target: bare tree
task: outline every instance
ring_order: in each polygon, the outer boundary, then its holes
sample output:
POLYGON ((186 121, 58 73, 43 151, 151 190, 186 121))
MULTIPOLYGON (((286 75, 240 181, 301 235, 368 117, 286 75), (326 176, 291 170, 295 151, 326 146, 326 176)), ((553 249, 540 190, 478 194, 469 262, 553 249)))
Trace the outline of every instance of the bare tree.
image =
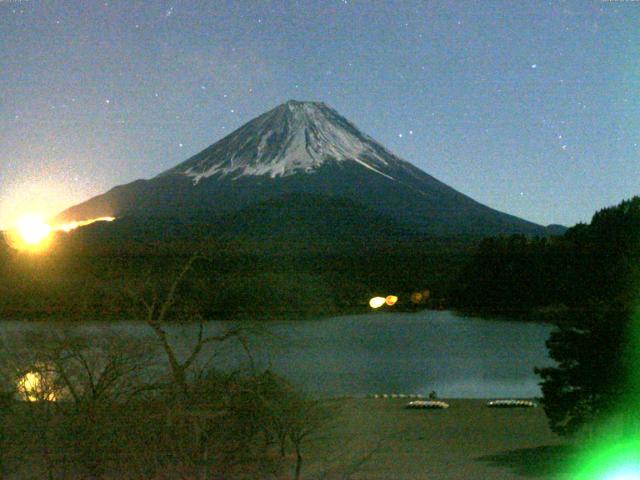
POLYGON ((176 304, 179 288, 192 268, 195 262, 205 258, 197 253, 190 257, 173 279, 165 295, 160 299, 156 286, 147 284, 144 292, 135 293, 129 290, 130 296, 142 306, 143 316, 144 321, 151 329, 165 354, 171 371, 172 379, 183 400, 188 400, 190 396, 190 388, 188 374, 203 351, 204 347, 209 344, 223 342, 232 338, 239 338, 245 329, 240 326, 230 328, 217 335, 205 335, 205 320, 200 314, 193 314, 186 320, 197 324, 198 331, 197 338, 185 358, 181 359, 169 338, 166 327, 167 323, 176 323, 184 320, 173 309, 176 304))
MULTIPOLYGON (((200 465, 200 478, 206 478, 213 454, 211 441, 216 430, 212 425, 218 424, 226 409, 224 402, 211 403, 212 396, 202 397, 201 388, 203 370, 199 368, 207 346, 214 344, 220 345, 232 339, 236 340, 248 352, 246 336, 249 330, 246 323, 227 328, 213 334, 206 332, 206 320, 194 310, 185 312, 178 307, 179 292, 196 262, 205 258, 196 253, 181 267, 168 285, 164 293, 159 293, 158 285, 147 281, 143 288, 136 291, 129 290, 130 298, 141 307, 142 319, 150 328, 166 358, 169 367, 171 382, 177 403, 173 405, 168 419, 172 427, 184 431, 186 436, 181 440, 186 440, 189 436, 187 432, 191 433, 192 442, 188 443, 181 442, 170 445, 177 457, 191 462, 193 466, 200 465), (197 333, 186 353, 181 353, 170 337, 168 328, 183 323, 196 327, 197 333)), ((247 358, 252 362, 250 353, 247 358)))
POLYGON ((274 439, 281 457, 286 458, 290 446, 293 451, 294 457, 294 476, 296 480, 300 478, 303 464, 303 449, 307 442, 324 430, 335 412, 330 409, 326 403, 308 398, 299 392, 283 379, 268 371, 261 375, 258 384, 260 388, 255 391, 254 396, 260 400, 261 405, 259 411, 261 417, 258 423, 264 429, 267 439, 274 439))
POLYGON ((64 478, 66 466, 70 466, 77 476, 82 468, 90 478, 101 478, 112 456, 119 454, 121 428, 118 422, 118 416, 126 404, 147 386, 145 382, 153 363, 152 351, 146 346, 144 340, 117 333, 104 326, 88 333, 77 326, 57 325, 57 329, 35 332, 27 332, 11 339, 10 346, 5 345, 5 367, 10 364, 19 396, 26 402, 34 435, 48 478, 64 478))
POLYGON ((24 332, 5 342, 0 365, 25 403, 28 427, 21 431, 20 447, 24 446, 25 464, 38 466, 30 475, 40 478, 100 478, 113 476, 155 479, 160 472, 163 478, 274 478, 290 467, 300 479, 307 442, 322 429, 328 416, 321 403, 306 398, 273 373, 260 371, 253 358, 251 341, 256 333, 244 323, 221 330, 206 324, 203 317, 180 308, 180 289, 198 257, 194 255, 170 280, 161 295, 158 284, 133 294, 151 335, 136 336, 103 326, 58 324, 54 328, 24 332), (213 356, 226 341, 238 341, 237 350, 245 352, 249 366, 231 371, 211 368, 219 357, 213 356), (194 332, 193 342, 186 344, 175 341, 173 326, 185 321, 194 332))
POLYGON ((55 406, 53 400, 60 397, 61 389, 50 366, 43 362, 37 351, 37 347, 29 348, 24 336, 3 337, 2 360, 4 375, 15 387, 17 395, 25 404, 24 412, 26 417, 23 421, 28 425, 27 433, 21 439, 19 448, 26 451, 35 451, 38 458, 31 458, 34 471, 42 467, 41 477, 49 479, 53 479, 56 473, 56 464, 55 453, 52 447, 54 431, 54 410, 55 406))

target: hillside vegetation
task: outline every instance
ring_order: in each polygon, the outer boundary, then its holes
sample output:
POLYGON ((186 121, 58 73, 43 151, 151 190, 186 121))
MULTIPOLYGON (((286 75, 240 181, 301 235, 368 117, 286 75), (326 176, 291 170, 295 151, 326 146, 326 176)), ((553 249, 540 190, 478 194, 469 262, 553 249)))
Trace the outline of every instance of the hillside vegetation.
POLYGON ((353 202, 306 195, 299 195, 261 203, 233 215, 216 218, 209 223, 150 217, 126 217, 110 223, 98 223, 55 238, 50 250, 39 255, 16 252, 5 246, 0 253, 0 314, 5 318, 35 318, 54 315, 83 318, 127 318, 131 294, 149 284, 161 285, 196 252, 201 258, 195 263, 182 288, 180 305, 185 311, 198 312, 211 319, 251 319, 295 318, 367 311, 369 297, 394 294, 401 298, 397 308, 423 308, 445 306, 451 281, 472 252, 474 240, 468 237, 444 238, 419 236, 407 226, 353 202), (430 299, 414 305, 409 300, 412 292, 430 290, 430 299))

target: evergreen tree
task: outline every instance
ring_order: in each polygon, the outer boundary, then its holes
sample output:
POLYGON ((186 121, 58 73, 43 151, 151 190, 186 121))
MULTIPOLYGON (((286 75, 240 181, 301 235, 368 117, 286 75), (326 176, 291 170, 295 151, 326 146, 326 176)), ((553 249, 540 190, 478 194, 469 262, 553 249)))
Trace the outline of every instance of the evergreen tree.
POLYGON ((589 309, 569 311, 546 343, 550 355, 558 364, 554 367, 535 369, 542 379, 543 406, 552 430, 561 435, 569 435, 578 431, 583 425, 591 423, 612 412, 626 392, 626 365, 624 353, 629 343, 628 329, 630 317, 628 312, 616 309, 609 309, 600 305, 589 309))
POLYGON ((632 381, 634 370, 634 361, 640 357, 635 352, 639 325, 635 324, 634 310, 638 299, 638 272, 640 264, 640 196, 615 207, 603 210, 594 215, 591 225, 571 229, 565 236, 573 245, 573 258, 569 275, 574 281, 572 296, 572 307, 563 317, 547 343, 550 356, 557 362, 557 366, 536 370, 542 379, 543 404, 552 429, 561 434, 572 434, 584 425, 602 418, 630 398, 635 398, 636 383, 632 381))

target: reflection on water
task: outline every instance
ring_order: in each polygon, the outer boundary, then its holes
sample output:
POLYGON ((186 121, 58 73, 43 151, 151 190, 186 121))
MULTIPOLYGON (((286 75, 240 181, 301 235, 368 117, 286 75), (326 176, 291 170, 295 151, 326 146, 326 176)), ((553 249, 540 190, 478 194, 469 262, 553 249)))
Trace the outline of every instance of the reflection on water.
MULTIPOLYGON (((495 321, 458 317, 450 312, 426 311, 414 314, 392 313, 351 316, 324 319, 261 324, 258 333, 253 334, 247 345, 256 364, 271 369, 311 392, 326 396, 383 393, 427 394, 435 390, 440 397, 457 398, 530 397, 540 395, 538 380, 533 371, 534 367, 551 365, 544 345, 552 327, 545 325, 507 321, 495 321)), ((234 368, 247 363, 246 351, 237 343, 231 343, 222 348, 218 345, 208 345, 203 360, 207 365, 219 368, 234 368)), ((134 322, 120 322, 108 325, 88 324, 83 327, 87 334, 99 336, 104 328, 155 341, 145 324, 134 322)), ((172 342, 186 355, 198 334, 196 325, 180 325, 168 329, 172 342)), ((2 322, 0 332, 30 329, 52 329, 50 324, 2 322)), ((222 322, 209 322, 205 334, 212 334, 222 329, 222 322)))

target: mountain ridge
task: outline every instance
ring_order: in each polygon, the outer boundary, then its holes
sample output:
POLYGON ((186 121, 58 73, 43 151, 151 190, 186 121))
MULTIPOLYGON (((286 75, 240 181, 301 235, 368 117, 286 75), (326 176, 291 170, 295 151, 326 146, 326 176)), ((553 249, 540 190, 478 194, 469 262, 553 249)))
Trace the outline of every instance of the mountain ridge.
POLYGON ((183 174, 193 178, 196 185, 202 179, 218 174, 223 177, 242 170, 236 177, 246 175, 268 175, 272 178, 294 174, 300 170, 308 172, 328 161, 354 161, 362 166, 391 179, 389 175, 379 171, 388 164, 383 155, 392 157, 399 162, 403 161, 387 150, 379 151, 380 146, 371 138, 363 134, 350 122, 322 102, 308 102, 289 100, 249 122, 193 157, 158 175, 183 174), (221 149, 227 158, 219 155, 221 149))
POLYGON ((408 224, 414 224, 418 230, 430 234, 466 234, 481 235, 521 233, 533 235, 547 235, 545 227, 490 208, 457 191, 389 151, 324 103, 290 100, 253 119, 220 140, 177 165, 147 180, 138 180, 112 189, 61 213, 59 220, 75 220, 100 216, 147 215, 186 216, 207 219, 235 212, 261 201, 294 193, 304 193, 349 198, 408 224))

